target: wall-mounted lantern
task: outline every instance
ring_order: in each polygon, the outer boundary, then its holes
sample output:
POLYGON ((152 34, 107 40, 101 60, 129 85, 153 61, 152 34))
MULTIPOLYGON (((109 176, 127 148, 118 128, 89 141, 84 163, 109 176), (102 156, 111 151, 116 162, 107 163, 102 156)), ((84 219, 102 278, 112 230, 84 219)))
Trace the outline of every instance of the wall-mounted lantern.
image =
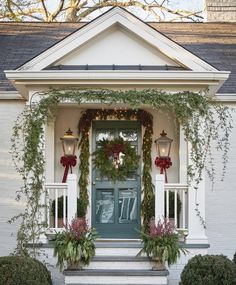
POLYGON ((168 135, 163 130, 160 137, 159 138, 155 140, 157 155, 156 159, 155 160, 155 165, 160 168, 160 174, 165 174, 165 182, 168 183, 167 178, 167 174, 166 169, 173 165, 172 164, 170 156, 171 145, 173 141, 173 140, 166 136, 168 135))
POLYGON ((62 182, 63 183, 65 183, 66 182, 69 169, 70 169, 70 173, 72 173, 72 166, 73 168, 76 164, 76 161, 77 157, 75 156, 75 152, 78 142, 78 137, 77 139, 74 135, 73 137, 73 133, 69 128, 68 130, 62 138, 60 138, 62 144, 63 154, 65 154, 61 157, 60 162, 65 168, 63 177, 62 182))

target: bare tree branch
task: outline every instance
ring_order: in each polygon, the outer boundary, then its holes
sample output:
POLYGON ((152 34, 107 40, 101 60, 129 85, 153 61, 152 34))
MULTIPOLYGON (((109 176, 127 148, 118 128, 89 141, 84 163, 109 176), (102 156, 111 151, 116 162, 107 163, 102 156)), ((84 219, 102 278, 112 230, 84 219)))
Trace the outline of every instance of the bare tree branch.
POLYGON ((49 10, 50 4, 54 1, 46 0, 1 0, 0 19, 7 20, 22 21, 26 19, 30 20, 45 21, 51 22, 54 21, 64 21, 62 20, 77 22, 94 15, 91 14, 96 11, 102 13, 106 7, 107 8, 117 6, 125 8, 134 8, 136 7, 146 12, 144 17, 152 16, 152 19, 159 21, 164 21, 167 17, 169 21, 186 20, 192 20, 190 21, 202 20, 201 11, 193 12, 194 11, 176 10, 170 7, 173 0, 60 0, 54 11, 49 10))

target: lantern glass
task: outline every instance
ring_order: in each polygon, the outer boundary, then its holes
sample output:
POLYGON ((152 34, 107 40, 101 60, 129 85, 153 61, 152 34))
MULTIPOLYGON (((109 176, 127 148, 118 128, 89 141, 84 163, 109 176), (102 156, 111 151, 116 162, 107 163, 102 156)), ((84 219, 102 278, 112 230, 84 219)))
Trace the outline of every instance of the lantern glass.
POLYGON ((169 138, 165 135, 167 135, 164 131, 161 133, 161 137, 155 140, 156 147, 157 149, 157 153, 158 157, 162 158, 169 157, 171 148, 171 144, 173 140, 169 138))
POLYGON ((62 145, 64 156, 73 156, 75 155, 75 151, 77 144, 78 140, 79 139, 73 136, 73 132, 69 128, 65 135, 61 138, 62 145))

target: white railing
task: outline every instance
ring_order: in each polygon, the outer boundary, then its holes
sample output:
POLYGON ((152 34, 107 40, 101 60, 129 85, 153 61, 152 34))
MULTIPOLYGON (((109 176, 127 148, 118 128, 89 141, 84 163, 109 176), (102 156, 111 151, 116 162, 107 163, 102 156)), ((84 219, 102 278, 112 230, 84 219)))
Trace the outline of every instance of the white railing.
POLYGON ((188 185, 180 184, 174 184, 170 183, 165 185, 165 179, 164 175, 156 175, 155 192, 155 215, 156 221, 165 217, 169 219, 173 224, 177 230, 182 231, 188 231, 188 216, 189 218, 188 207, 189 200, 188 197, 188 185))
POLYGON ((165 192, 164 197, 165 195, 165 200, 164 215, 167 219, 168 218, 173 221, 175 227, 179 230, 187 230, 188 226, 188 185, 180 184, 165 184, 164 188, 165 192))
POLYGON ((56 229, 63 228, 64 225, 70 224, 71 220, 76 216, 77 210, 77 178, 75 174, 69 174, 68 176, 67 183, 45 183, 46 205, 47 212, 46 215, 46 221, 49 229, 51 230, 56 229))

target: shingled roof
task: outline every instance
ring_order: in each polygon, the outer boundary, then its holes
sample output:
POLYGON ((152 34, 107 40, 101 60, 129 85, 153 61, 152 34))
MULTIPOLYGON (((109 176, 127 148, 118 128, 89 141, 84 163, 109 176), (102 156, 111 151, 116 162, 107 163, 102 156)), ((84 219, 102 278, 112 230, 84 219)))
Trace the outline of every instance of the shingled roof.
MULTIPOLYGON (((221 88, 217 93, 236 93, 236 23, 174 23, 164 22, 162 23, 148 23, 154 28, 207 62, 220 70, 231 71, 231 75, 225 84, 221 88)), ((22 23, 8 22, 0 22, 0 91, 14 90, 14 88, 6 78, 3 71, 8 70, 15 69, 26 62, 31 59, 73 32, 82 27, 86 23, 44 23, 26 22, 22 23)))

